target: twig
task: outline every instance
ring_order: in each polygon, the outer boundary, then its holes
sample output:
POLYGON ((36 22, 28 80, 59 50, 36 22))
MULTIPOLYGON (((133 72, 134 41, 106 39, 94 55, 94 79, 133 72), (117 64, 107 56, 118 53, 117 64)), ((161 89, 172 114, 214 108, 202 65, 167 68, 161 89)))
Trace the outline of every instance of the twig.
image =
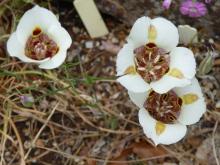
POLYGON ((25 155, 25 160, 26 160, 31 151, 33 146, 34 146, 36 141, 40 135, 41 133, 44 129, 48 123, 50 119, 54 113, 59 104, 60 103, 57 103, 48 117, 43 126, 42 126, 37 134, 31 143, 31 146, 25 155))
POLYGON ((6 116, 0 113, 0 116, 4 117, 8 118, 7 119, 10 123, 13 129, 18 141, 20 152, 20 153, 21 158, 20 165, 26 165, 25 161, 24 160, 24 150, 22 141, 18 131, 14 123, 11 119, 12 118, 9 118, 6 116))
POLYGON ((79 118, 80 116, 82 120, 89 125, 101 131, 110 133, 119 134, 128 134, 133 133, 131 134, 136 134, 140 131, 135 131, 119 130, 115 130, 109 129, 94 125, 89 119, 88 121, 88 118, 76 108, 74 109, 79 116, 79 118))
POLYGON ((213 152, 216 162, 217 165, 220 165, 217 155, 215 143, 215 135, 218 125, 218 121, 216 121, 212 134, 212 140, 213 152))

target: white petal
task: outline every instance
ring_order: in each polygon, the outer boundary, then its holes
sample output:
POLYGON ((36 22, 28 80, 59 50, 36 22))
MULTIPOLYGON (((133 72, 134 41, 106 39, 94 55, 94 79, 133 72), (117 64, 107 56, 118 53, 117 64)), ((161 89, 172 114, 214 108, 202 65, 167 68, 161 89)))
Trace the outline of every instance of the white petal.
POLYGON ((63 27, 59 26, 50 26, 50 28, 48 30, 48 34, 51 38, 51 40, 52 38, 54 42, 55 41, 61 49, 66 49, 70 47, 72 42, 72 40, 69 34, 63 27))
POLYGON ((121 83, 124 87, 130 91, 135 92, 145 92, 149 90, 150 88, 149 84, 148 84, 142 79, 140 75, 137 74, 133 75, 128 74, 118 78, 117 81, 121 83))
POLYGON ((180 117, 179 115, 178 121, 182 123, 183 124, 188 125, 193 124, 199 121, 203 114, 206 110, 206 106, 205 101, 203 96, 202 91, 197 79, 195 77, 192 81, 192 84, 185 87, 179 88, 174 88, 174 90, 179 97, 180 97, 187 94, 195 94, 198 96, 198 100, 194 102, 191 104, 183 105, 181 110, 180 117))
POLYGON ((146 100, 148 96, 148 92, 139 93, 135 93, 130 91, 128 91, 128 94, 130 98, 134 103, 136 105, 140 108, 143 108, 144 103, 146 100))
POLYGON ((44 69, 53 69, 58 67, 65 61, 67 53, 66 50, 59 50, 59 52, 53 57, 49 60, 45 62, 38 66, 41 68, 44 69))
POLYGON ((134 66, 134 52, 133 54, 134 49, 133 48, 133 44, 129 43, 125 44, 123 48, 119 51, 117 58, 116 63, 117 76, 124 75, 125 70, 129 67, 132 66, 134 66))
POLYGON ((194 28, 188 25, 179 25, 178 28, 179 33, 179 37, 180 43, 187 45, 188 44, 193 43, 197 43, 198 41, 198 36, 197 29, 194 28))
POLYGON ((138 19, 137 19, 133 26, 127 39, 129 41, 133 42, 134 44, 134 48, 136 48, 142 46, 146 44, 148 40, 148 29, 150 25, 151 20, 149 19, 151 18, 147 17, 144 16, 142 17, 138 19))
POLYGON ((155 43, 156 43, 158 47, 162 48, 168 51, 170 51, 177 46, 179 39, 178 31, 176 27, 173 23, 166 19, 160 17, 158 18, 152 19, 151 24, 156 28, 157 34, 156 40, 155 43))
POLYGON ((17 38, 16 33, 12 33, 8 41, 7 42, 7 50, 10 56, 19 58, 21 61, 26 62, 37 63, 39 64, 49 60, 49 58, 47 58, 43 60, 34 60, 30 58, 29 58, 26 56, 25 55, 24 49, 25 49, 23 45, 21 44, 20 43, 17 38))
POLYGON ((19 40, 24 46, 28 38, 36 27, 38 27, 42 29, 45 33, 47 31, 49 27, 53 25, 60 26, 60 24, 56 17, 50 10, 40 7, 36 5, 36 6, 29 10, 25 12, 21 19, 20 20, 16 30, 16 34, 19 40))
POLYGON ((196 70, 196 64, 195 59, 193 53, 190 49, 182 47, 177 47, 173 49, 170 54, 170 69, 175 68, 179 69, 183 74, 185 78, 191 79, 195 76, 196 70))
POLYGON ((190 80, 186 79, 181 79, 173 77, 168 75, 164 75, 162 78, 157 81, 153 82, 150 83, 150 85, 153 89, 155 91, 160 94, 168 92, 170 90, 175 87, 182 87, 190 84, 191 82, 190 80))
POLYGON ((149 115, 149 113, 143 108, 139 110, 139 121, 141 125, 143 128, 144 132, 147 137, 152 139, 154 141, 155 145, 160 144, 166 144, 166 145, 175 143, 182 139, 185 135, 187 130, 186 126, 178 123, 172 124, 165 124, 165 130, 159 135, 156 134, 156 129, 155 129, 157 121, 149 115))

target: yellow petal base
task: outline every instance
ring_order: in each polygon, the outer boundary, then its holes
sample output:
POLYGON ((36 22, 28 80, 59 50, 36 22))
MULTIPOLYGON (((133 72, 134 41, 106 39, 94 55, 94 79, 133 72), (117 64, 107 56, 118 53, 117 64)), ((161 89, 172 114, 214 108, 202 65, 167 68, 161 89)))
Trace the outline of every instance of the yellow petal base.
POLYGON ((161 123, 163 122, 157 121, 156 123, 155 130, 156 128, 156 133, 157 135, 161 135, 165 130, 166 127, 165 124, 161 123))

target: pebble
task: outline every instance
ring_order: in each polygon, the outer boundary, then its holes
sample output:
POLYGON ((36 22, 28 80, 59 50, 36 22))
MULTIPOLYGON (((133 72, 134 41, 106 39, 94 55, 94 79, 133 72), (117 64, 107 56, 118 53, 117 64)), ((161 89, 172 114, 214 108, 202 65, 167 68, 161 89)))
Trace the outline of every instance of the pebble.
POLYGON ((76 27, 74 27, 73 26, 72 31, 76 34, 80 32, 80 29, 76 27))
POLYGON ((65 153, 69 154, 70 156, 72 154, 71 149, 69 146, 65 151, 65 153))
POLYGON ((211 38, 208 40, 210 44, 214 44, 214 40, 211 38))
POLYGON ((112 43, 116 44, 120 42, 119 41, 117 38, 114 37, 111 39, 112 43))
POLYGON ((25 141, 24 144, 23 144, 25 149, 27 149, 31 147, 31 142, 29 141, 25 141))
POLYGON ((101 45, 99 41, 98 40, 95 44, 96 47, 99 47, 101 45))
POLYGON ((218 102, 217 100, 216 107, 216 108, 220 108, 220 99, 218 102))
POLYGON ((85 47, 90 49, 93 48, 93 41, 89 41, 85 42, 85 47))
POLYGON ((33 163, 37 163, 37 160, 36 159, 32 159, 31 162, 33 163))

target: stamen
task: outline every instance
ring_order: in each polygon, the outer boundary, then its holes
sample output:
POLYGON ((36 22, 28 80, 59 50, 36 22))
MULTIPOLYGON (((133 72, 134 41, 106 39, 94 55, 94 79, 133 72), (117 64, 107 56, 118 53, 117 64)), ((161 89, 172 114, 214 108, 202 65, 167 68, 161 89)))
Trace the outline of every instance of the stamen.
POLYGON ((139 69, 137 70, 143 71, 146 69, 144 67, 140 67, 136 69, 139 69))
POLYGON ((160 55, 159 55, 154 59, 154 63, 157 63, 159 61, 160 57, 160 55))
POLYGON ((162 66, 155 66, 154 69, 157 70, 161 69, 162 66))

